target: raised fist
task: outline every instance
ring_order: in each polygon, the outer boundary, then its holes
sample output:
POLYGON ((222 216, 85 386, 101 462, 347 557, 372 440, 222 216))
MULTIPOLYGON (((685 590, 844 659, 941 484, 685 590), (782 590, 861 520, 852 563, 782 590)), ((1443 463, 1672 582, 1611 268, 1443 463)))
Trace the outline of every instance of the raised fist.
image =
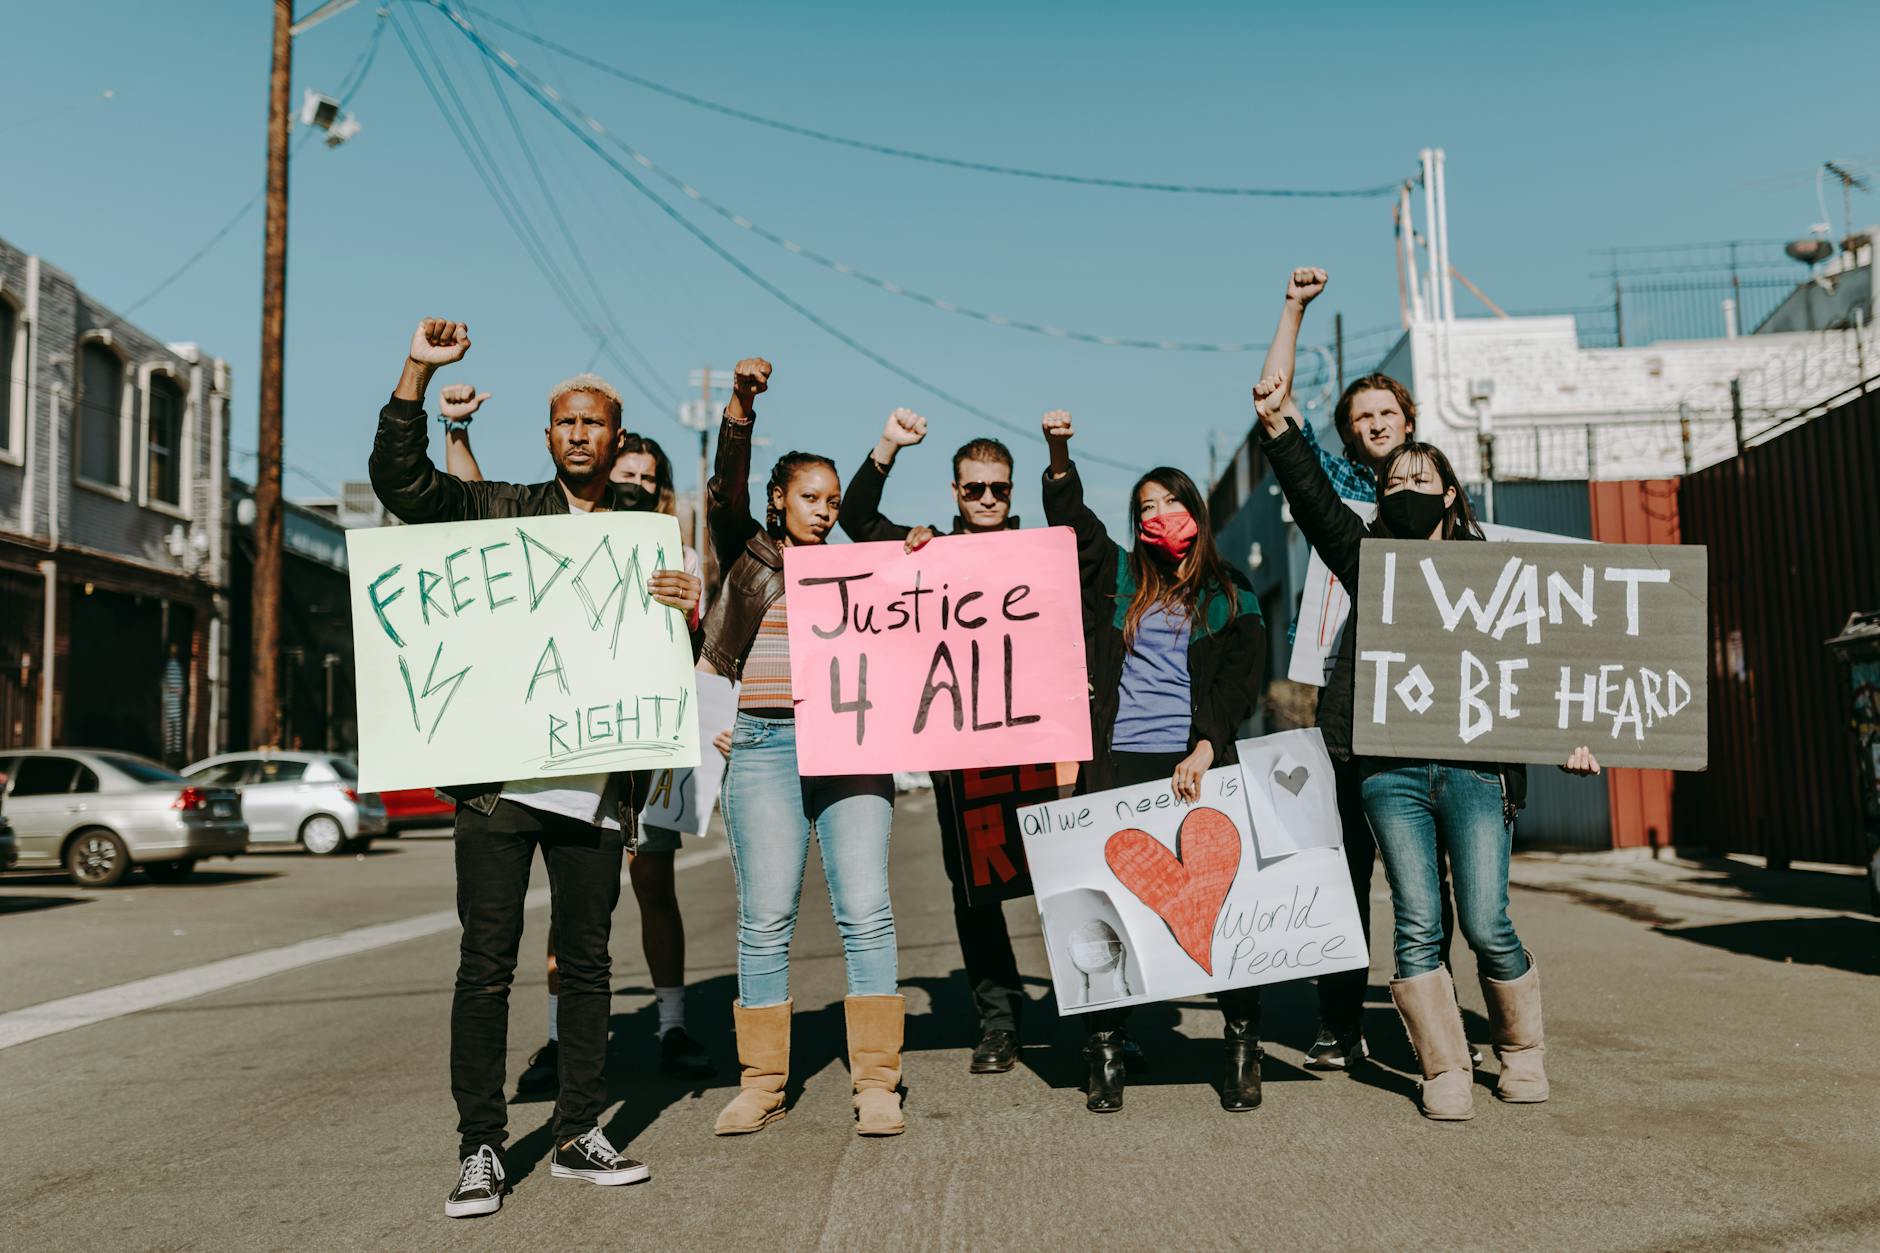
POLYGON ((754 357, 740 360, 734 368, 734 391, 747 399, 767 391, 768 380, 772 372, 772 364, 762 358, 754 357))
POLYGON ((1263 377, 1255 385, 1252 392, 1257 416, 1262 422, 1277 416, 1288 392, 1287 376, 1275 374, 1263 377))
POLYGON ((467 422, 483 403, 492 396, 487 392, 478 393, 473 386, 459 383, 447 385, 439 392, 441 417, 454 422, 467 422))
POLYGON ((1324 269, 1315 267, 1300 267, 1293 270, 1288 281, 1286 299, 1302 306, 1308 304, 1323 291, 1328 281, 1328 275, 1324 269))
POLYGON ((907 447, 922 442, 927 432, 927 419, 907 408, 895 408, 888 417, 883 434, 884 439, 897 447, 907 447))
POLYGON ((435 318, 426 318, 420 322, 412 338, 409 355, 411 361, 434 369, 460 360, 469 350, 471 343, 466 324, 435 318))
POLYGON ((1071 412, 1064 410, 1053 410, 1044 414, 1041 420, 1042 432, 1048 442, 1065 442, 1071 439, 1074 433, 1071 412))

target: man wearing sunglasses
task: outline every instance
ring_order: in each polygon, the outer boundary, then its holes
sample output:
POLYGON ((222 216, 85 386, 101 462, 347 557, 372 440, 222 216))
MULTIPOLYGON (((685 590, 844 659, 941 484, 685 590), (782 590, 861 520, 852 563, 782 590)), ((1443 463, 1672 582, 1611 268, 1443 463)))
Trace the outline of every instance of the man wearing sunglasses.
MULTIPOLYGON (((1013 459, 1008 448, 995 438, 970 440, 954 454, 952 490, 958 511, 949 528, 909 527, 886 519, 880 512, 881 493, 899 451, 925 440, 927 420, 908 409, 896 409, 889 417, 880 440, 847 484, 837 520, 852 542, 902 541, 911 552, 938 534, 975 534, 1018 528, 1019 519, 1011 513, 1013 459)), ((1001 1073, 1011 1070, 1017 1061, 1019 1020, 1024 997, 1002 906, 997 901, 969 904, 961 877, 960 836, 947 774, 935 771, 933 781, 947 872, 952 886, 955 922, 965 970, 980 1022, 980 1039, 972 1054, 971 1073, 1001 1073)))

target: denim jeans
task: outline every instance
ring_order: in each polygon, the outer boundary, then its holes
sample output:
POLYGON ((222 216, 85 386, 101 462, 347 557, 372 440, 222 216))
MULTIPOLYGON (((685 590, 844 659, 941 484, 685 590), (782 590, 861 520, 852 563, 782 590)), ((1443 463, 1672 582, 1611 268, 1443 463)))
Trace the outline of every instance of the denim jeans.
POLYGON ((486 1143, 500 1150, 506 1137, 505 1081, 510 990, 515 973, 531 864, 539 845, 548 871, 559 983, 558 1018, 560 1090, 554 1119, 557 1144, 592 1130, 608 1101, 604 1072, 610 1008, 610 935, 612 915, 619 896, 623 852, 620 834, 503 799, 487 817, 466 804, 457 809, 454 846, 458 912, 462 927, 459 964, 451 1010, 450 1068, 453 1094, 458 1108, 460 1157, 486 1143))
POLYGON ((812 829, 818 841, 833 914, 843 943, 849 995, 893 995, 898 985, 896 938, 889 894, 888 860, 893 790, 888 776, 800 777, 797 768, 795 722, 740 713, 732 731, 732 750, 722 791, 723 812, 738 891, 738 998, 747 1009, 779 1004, 789 998, 789 950, 796 923, 812 829))
POLYGON ((1395 913, 1394 956, 1397 979, 1406 979, 1433 971, 1441 964, 1442 929, 1438 847, 1446 847, 1455 892, 1458 924, 1483 973, 1497 980, 1514 980, 1526 972, 1530 962, 1508 917, 1508 880, 1512 833, 1503 813, 1503 784, 1498 772, 1461 763, 1409 762, 1365 777, 1360 785, 1363 803, 1383 858, 1395 913))

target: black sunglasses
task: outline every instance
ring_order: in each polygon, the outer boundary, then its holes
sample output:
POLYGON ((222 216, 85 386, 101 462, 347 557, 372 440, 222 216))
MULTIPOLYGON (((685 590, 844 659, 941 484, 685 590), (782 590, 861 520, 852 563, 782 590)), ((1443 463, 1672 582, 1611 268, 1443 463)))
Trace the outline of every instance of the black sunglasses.
POLYGON ((970 501, 978 501, 988 490, 997 501, 1006 502, 1010 500, 1012 485, 1011 481, 988 482, 974 481, 957 484, 963 498, 970 501))

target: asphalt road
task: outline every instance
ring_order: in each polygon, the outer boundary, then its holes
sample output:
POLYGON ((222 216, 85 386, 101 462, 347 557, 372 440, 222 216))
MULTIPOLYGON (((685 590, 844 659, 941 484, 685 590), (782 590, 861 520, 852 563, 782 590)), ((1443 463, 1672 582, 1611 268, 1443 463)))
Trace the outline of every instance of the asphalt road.
MULTIPOLYGON (((287 852, 216 863, 186 885, 85 892, 48 877, 0 879, 0 1237, 10 1249, 697 1248, 1444 1248, 1705 1249, 1880 1248, 1880 938, 1854 877, 1686 865, 1521 858, 1513 916, 1544 969, 1554 1100, 1542 1107, 1501 1107, 1482 1086, 1471 1124, 1429 1124, 1415 1114, 1409 1050, 1378 978, 1369 1023, 1380 1062, 1356 1078, 1315 1076, 1300 1066, 1314 1027, 1310 987, 1286 984, 1267 995, 1266 1106, 1250 1115, 1222 1114, 1213 1088, 1219 1016, 1202 1001, 1138 1012, 1132 1023, 1153 1067, 1112 1117, 1083 1112, 1075 1021, 1055 1018, 1031 902, 1007 907, 1035 998, 1022 1065, 1007 1076, 967 1074, 973 1032, 928 797, 900 800, 893 870, 903 985, 909 999, 906 1136, 865 1141, 852 1134, 841 1028, 842 961, 818 872, 812 872, 795 950, 796 1084, 790 1116, 755 1137, 715 1139, 710 1124, 735 1081, 730 1019, 734 972, 732 876, 719 839, 692 844, 679 872, 691 946, 691 1023, 722 1063, 718 1079, 687 1085, 655 1070, 654 1011, 628 892, 617 920, 609 1134, 653 1167, 649 1184, 608 1190, 549 1177, 547 1102, 511 1106, 513 1192, 499 1216, 465 1223, 442 1218, 456 1143, 446 1067, 447 1015, 456 944, 449 840, 417 837, 330 862, 287 852)), ((533 909, 513 1008, 511 1076, 544 1035, 542 940, 547 910, 533 909)), ((1473 1034, 1483 1032, 1471 961, 1457 959, 1473 1034)))

